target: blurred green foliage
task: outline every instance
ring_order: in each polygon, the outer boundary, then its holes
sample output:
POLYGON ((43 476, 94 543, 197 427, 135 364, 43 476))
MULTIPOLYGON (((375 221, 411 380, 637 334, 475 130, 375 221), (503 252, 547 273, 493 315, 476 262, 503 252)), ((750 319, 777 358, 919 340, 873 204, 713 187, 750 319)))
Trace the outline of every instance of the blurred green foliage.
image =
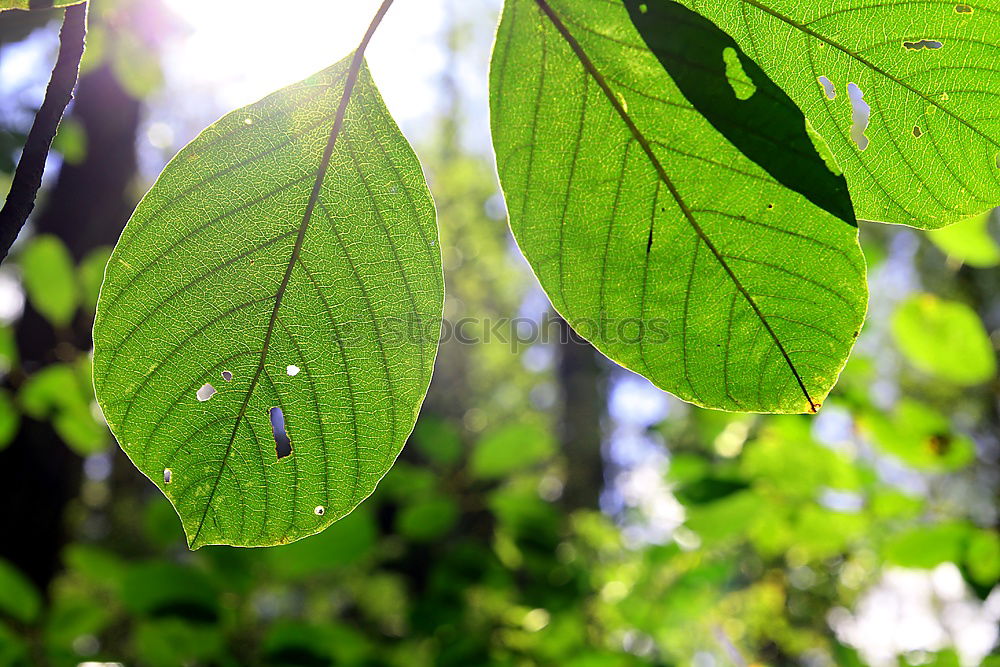
MULTIPOLYGON (((418 666, 842 665, 1000 665, 996 647, 969 653, 954 646, 978 618, 987 624, 1000 573, 1000 539, 996 505, 1000 430, 991 335, 1000 325, 1000 270, 975 254, 992 232, 985 224, 965 251, 911 231, 862 224, 874 298, 865 331, 833 394, 817 417, 742 415, 705 411, 665 398, 666 412, 624 434, 620 409, 639 413, 655 391, 620 398, 624 372, 605 365, 595 387, 611 407, 602 415, 607 502, 602 508, 572 506, 560 492, 581 471, 567 450, 560 414, 565 411, 559 344, 521 346, 516 353, 500 339, 465 346, 452 339, 443 344, 430 393, 411 440, 372 498, 323 533, 280 548, 187 550, 177 517, 167 500, 123 458, 98 417, 89 380, 89 351, 68 343, 62 323, 88 324, 108 249, 56 260, 61 278, 39 289, 72 283, 53 310, 29 283, 29 267, 17 260, 29 305, 48 317, 55 337, 45 365, 26 366, 15 342, 16 320, 0 326, 0 448, 38 447, 57 463, 64 452, 79 475, 78 490, 50 529, 65 534, 55 577, 41 587, 0 556, 0 666, 74 665, 93 660, 133 665, 418 666), (919 576, 929 590, 953 573, 952 598, 934 592, 920 626, 877 625, 866 609, 878 603, 884 621, 894 603, 915 615, 913 598, 883 596, 893 573, 919 576), (848 628, 869 626, 893 650, 879 663, 848 628), (911 650, 897 635, 908 628, 911 644, 935 634, 936 623, 959 623, 946 641, 911 650), (8 444, 37 423, 52 426, 53 438, 8 444), (634 452, 637 439, 647 443, 646 460, 634 452), (660 523, 667 529, 651 536, 641 529, 660 523)), ((528 310, 539 295, 506 230, 491 161, 461 148, 459 112, 454 108, 422 150, 440 214, 450 320, 497 318, 528 310)), ((27 512, 51 490, 39 487, 8 511, 27 512)), ((51 239, 42 239, 43 251, 62 256, 51 239)), ((0 537, 0 555, 15 536, 0 537)))

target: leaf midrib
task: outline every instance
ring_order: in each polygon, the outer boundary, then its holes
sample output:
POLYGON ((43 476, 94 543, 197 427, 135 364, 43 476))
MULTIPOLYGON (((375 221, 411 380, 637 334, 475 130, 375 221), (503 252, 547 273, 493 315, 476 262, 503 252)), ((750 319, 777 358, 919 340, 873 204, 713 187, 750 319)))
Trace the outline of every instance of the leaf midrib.
POLYGON ((757 0, 741 0, 742 4, 752 6, 798 30, 815 38, 829 45, 900 86, 919 97, 955 120, 996 147, 1000 148, 1000 142, 986 134, 957 114, 937 101, 852 50, 836 41, 787 16, 763 4, 757 0))
POLYGON ((633 137, 643 150, 660 179, 667 188, 692 228, 713 254, 753 311, 782 355, 813 412, 818 411, 818 406, 813 400, 792 360, 757 304, 698 222, 686 202, 652 149, 652 144, 636 125, 600 72, 591 60, 581 45, 571 33, 547 0, 533 0, 550 21, 577 57, 588 74, 594 79, 633 137))
POLYGON ((196 546, 233 448, 240 423, 245 416, 252 396, 265 366, 270 343, 281 305, 295 265, 301 254, 301 250, 312 215, 318 202, 323 183, 328 172, 334 149, 344 123, 347 108, 360 73, 367 45, 393 0, 385 0, 379 8, 369 27, 352 57, 344 87, 330 134, 321 159, 286 270, 275 294, 275 301, 264 337, 257 367, 246 391, 244 399, 238 412, 220 464, 219 473, 215 478, 197 529, 190 541, 192 547, 196 546))

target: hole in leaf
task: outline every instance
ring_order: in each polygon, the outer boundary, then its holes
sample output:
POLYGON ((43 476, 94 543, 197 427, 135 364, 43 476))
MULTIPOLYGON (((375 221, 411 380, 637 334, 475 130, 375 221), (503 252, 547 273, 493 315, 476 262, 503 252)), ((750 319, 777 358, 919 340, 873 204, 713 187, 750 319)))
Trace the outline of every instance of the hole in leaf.
POLYGON ((169 468, 165 468, 163 471, 163 479, 165 484, 171 483, 172 477, 172 470, 169 468))
POLYGON ((864 151, 867 147, 869 143, 869 139, 864 134, 868 127, 871 113, 871 108, 863 99, 864 93, 855 83, 848 83, 848 93, 852 108, 852 126, 850 132, 851 139, 855 142, 860 151, 864 151))
POLYGON ((908 50, 917 51, 925 49, 933 50, 942 48, 943 43, 939 41, 923 39, 922 40, 911 42, 903 42, 904 48, 908 50))
POLYGON ((966 14, 970 14, 974 11, 972 7, 966 4, 958 4, 955 8, 955 13, 966 14))
POLYGON ((319 516, 321 516, 325 514, 325 508, 322 506, 318 506, 314 509, 314 513, 319 516))
POLYGON ((272 407, 269 411, 272 432, 275 443, 276 455, 279 460, 292 454, 292 449, 290 439, 286 431, 282 409, 278 407, 272 407))
POLYGON ((648 5, 644 3, 639 5, 639 8, 640 12, 644 14, 648 12, 648 5))
POLYGON ((723 58, 726 68, 726 77, 737 99, 743 101, 752 97, 756 91, 756 86, 744 69, 737 52, 734 48, 728 47, 723 50, 723 58))
POLYGON ((914 126, 913 131, 913 133, 914 137, 918 138, 922 136, 923 132, 919 126, 914 126))
POLYGON ((767 204, 766 209, 769 211, 774 209, 774 204, 767 204))
POLYGON ((222 371, 221 375, 224 380, 228 382, 232 380, 233 376, 232 372, 225 370, 226 371, 222 371))
POLYGON ((300 368, 295 365, 287 365, 286 371, 289 376, 296 376, 300 372, 300 368))
POLYGON ((207 383, 197 390, 196 395, 197 399, 202 402, 209 400, 217 391, 211 383, 207 383))
POLYGON ((824 93, 828 100, 832 100, 836 98, 837 93, 834 84, 825 76, 819 76, 818 80, 823 89, 824 93))

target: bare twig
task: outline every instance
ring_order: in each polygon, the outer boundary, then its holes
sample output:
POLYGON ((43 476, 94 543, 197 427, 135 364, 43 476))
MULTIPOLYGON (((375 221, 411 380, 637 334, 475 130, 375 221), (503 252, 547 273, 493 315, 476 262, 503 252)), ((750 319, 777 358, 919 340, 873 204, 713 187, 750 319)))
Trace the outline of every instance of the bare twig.
POLYGON ((66 8, 60 35, 59 53, 42 104, 37 113, 29 133, 12 181, 11 188, 0 214, 0 262, 6 257, 10 248, 33 209, 37 192, 40 186, 47 155, 65 109, 71 99, 77 81, 86 33, 87 2, 66 8))

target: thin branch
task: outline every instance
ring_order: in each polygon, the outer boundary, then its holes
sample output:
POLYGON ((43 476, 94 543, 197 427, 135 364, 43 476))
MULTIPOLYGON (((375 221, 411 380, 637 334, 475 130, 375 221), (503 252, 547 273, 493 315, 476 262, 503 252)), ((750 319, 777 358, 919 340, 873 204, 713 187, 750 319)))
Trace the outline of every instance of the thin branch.
POLYGON ((71 99, 77 81, 85 40, 88 2, 66 8, 60 35, 59 53, 41 106, 36 114, 13 178, 10 191, 0 212, 0 262, 5 258, 32 210, 41 181, 48 152, 66 107, 71 99))

